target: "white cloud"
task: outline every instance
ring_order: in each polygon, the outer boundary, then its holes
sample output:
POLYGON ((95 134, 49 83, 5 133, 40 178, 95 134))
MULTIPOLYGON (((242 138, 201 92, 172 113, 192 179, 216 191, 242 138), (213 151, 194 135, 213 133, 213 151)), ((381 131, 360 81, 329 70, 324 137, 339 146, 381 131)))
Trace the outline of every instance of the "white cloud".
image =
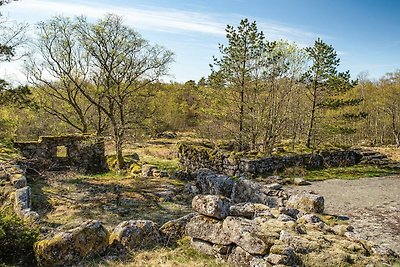
MULTIPOLYGON (((67 15, 65 16, 84 15, 90 18, 99 18, 108 13, 114 13, 123 16, 128 24, 138 28, 147 29, 155 31, 163 31, 176 33, 185 32, 191 32, 216 35, 225 35, 225 28, 227 24, 231 24, 236 25, 246 15, 236 14, 209 14, 169 8, 160 8, 148 6, 125 7, 121 6, 101 4, 94 1, 71 1, 65 2, 61 1, 41 0, 26 0, 13 3, 15 11, 23 9, 37 17, 42 16, 67 15)), ((265 32, 268 39, 276 40, 279 39, 287 39, 291 41, 308 42, 316 38, 317 34, 292 27, 276 22, 266 21, 261 18, 257 20, 258 27, 265 32)))

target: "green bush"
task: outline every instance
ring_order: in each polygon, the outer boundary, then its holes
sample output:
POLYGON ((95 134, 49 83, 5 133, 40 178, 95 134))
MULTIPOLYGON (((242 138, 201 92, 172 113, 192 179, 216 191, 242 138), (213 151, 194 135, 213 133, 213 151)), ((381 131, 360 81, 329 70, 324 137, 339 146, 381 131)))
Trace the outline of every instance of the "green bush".
POLYGON ((38 230, 34 227, 30 227, 24 224, 22 220, 15 215, 10 213, 10 214, 0 210, 0 266, 14 265, 19 266, 34 266, 35 262, 33 248, 33 243, 37 240, 38 234, 38 230))

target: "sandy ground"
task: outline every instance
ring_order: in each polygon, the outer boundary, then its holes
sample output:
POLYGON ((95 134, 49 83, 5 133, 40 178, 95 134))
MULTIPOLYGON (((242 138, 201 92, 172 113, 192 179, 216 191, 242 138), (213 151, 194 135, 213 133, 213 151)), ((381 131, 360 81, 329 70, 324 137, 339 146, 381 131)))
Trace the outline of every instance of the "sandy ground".
POLYGON ((287 188, 289 192, 310 191, 323 195, 325 198, 325 212, 330 214, 341 215, 346 215, 350 217, 350 222, 354 227, 356 232, 360 233, 368 239, 374 242, 390 248, 400 255, 400 176, 392 176, 388 177, 366 178, 355 180, 328 180, 320 182, 315 182, 309 186, 287 188))

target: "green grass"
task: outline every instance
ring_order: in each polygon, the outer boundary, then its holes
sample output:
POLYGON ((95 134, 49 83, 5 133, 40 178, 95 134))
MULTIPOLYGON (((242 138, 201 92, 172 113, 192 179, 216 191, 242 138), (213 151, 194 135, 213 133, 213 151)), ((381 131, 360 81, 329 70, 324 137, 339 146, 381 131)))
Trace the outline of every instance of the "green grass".
POLYGON ((282 177, 287 178, 299 177, 299 176, 303 177, 307 180, 312 181, 320 181, 330 179, 339 179, 350 180, 369 177, 380 177, 385 176, 396 175, 400 174, 400 172, 397 170, 387 168, 383 168, 378 166, 362 165, 353 165, 355 166, 330 168, 321 170, 306 170, 299 168, 294 168, 286 170, 282 175, 282 177))
POLYGON ((18 153, 12 146, 10 143, 0 139, 0 162, 3 161, 9 161, 13 160, 18 159, 21 157, 18 153))
POLYGON ((179 168, 179 161, 177 158, 171 159, 163 159, 159 158, 149 155, 145 155, 141 157, 141 162, 148 163, 146 164, 151 164, 157 166, 157 168, 161 170, 165 170, 169 172, 171 172, 179 168))

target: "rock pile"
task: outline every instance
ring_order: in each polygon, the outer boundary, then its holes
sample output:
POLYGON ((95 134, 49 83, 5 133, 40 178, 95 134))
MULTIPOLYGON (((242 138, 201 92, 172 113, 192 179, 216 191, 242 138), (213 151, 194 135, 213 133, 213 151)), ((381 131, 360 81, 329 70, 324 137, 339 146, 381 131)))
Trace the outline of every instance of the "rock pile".
POLYGON ((338 266, 355 264, 362 266, 389 263, 392 256, 395 256, 394 252, 376 245, 356 235, 350 226, 340 223, 334 226, 330 226, 322 221, 319 213, 323 213, 323 197, 311 194, 303 194, 289 198, 287 207, 278 207, 272 208, 264 204, 250 203, 233 204, 230 200, 223 196, 217 195, 200 195, 193 198, 192 207, 198 214, 189 221, 186 227, 186 232, 192 239, 192 246, 203 253, 225 260, 233 266, 270 266, 274 265, 295 266, 338 266))
POLYGON ((262 203, 272 208, 281 207, 288 198, 288 196, 282 188, 282 181, 281 177, 273 176, 268 179, 273 183, 264 185, 251 180, 246 179, 242 177, 237 179, 234 179, 228 176, 216 173, 206 168, 202 168, 193 173, 194 181, 194 188, 190 188, 190 191, 202 194, 220 195, 229 198, 232 203, 242 203, 246 202, 253 203, 262 203))

